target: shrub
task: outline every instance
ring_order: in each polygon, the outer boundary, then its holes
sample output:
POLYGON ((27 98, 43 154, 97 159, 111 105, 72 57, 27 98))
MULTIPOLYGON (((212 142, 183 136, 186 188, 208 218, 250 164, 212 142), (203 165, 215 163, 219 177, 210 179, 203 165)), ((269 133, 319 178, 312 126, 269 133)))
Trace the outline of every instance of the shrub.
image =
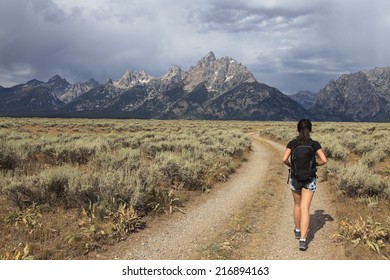
POLYGON ((131 170, 136 170, 139 168, 141 161, 141 152, 139 149, 135 150, 127 148, 122 148, 114 152, 102 152, 98 154, 92 159, 91 159, 89 163, 89 167, 97 172, 106 172, 106 170, 125 168, 131 170))
POLYGON ((77 169, 66 167, 58 167, 51 169, 45 170, 36 175, 28 176, 22 176, 18 178, 7 178, 10 182, 4 189, 5 194, 22 209, 34 203, 43 204, 47 203, 52 206, 61 203, 67 204, 69 179, 71 175, 77 169))
POLYGON ((57 204, 67 198, 68 192, 69 176, 73 170, 69 168, 58 167, 58 168, 49 169, 44 171, 40 173, 36 180, 37 187, 42 189, 43 196, 42 200, 52 206, 57 204))
POLYGON ((375 252, 380 254, 380 249, 385 246, 385 242, 389 240, 390 236, 385 224, 382 224, 374 221, 372 217, 368 217, 365 221, 362 217, 357 221, 353 222, 349 220, 345 219, 340 221, 340 234, 335 236, 344 239, 349 240, 353 243, 355 247, 358 245, 366 246, 375 252))
POLYGON ((25 182, 27 181, 19 181, 15 182, 11 182, 7 187, 4 187, 3 191, 6 196, 19 207, 20 211, 30 206, 34 203, 42 204, 43 202, 41 198, 41 195, 38 189, 32 188, 25 182))
POLYGON ((387 184, 380 176, 369 171, 368 166, 361 163, 351 166, 339 170, 339 180, 338 184, 340 189, 344 191, 348 196, 362 196, 367 195, 369 196, 384 195, 384 191, 387 187, 387 184))
POLYGON ((359 136, 355 133, 351 131, 346 131, 342 137, 341 136, 341 141, 344 146, 351 151, 355 150, 355 148, 357 145, 359 141, 359 136))
POLYGON ((112 220, 111 225, 112 235, 118 239, 129 234, 145 227, 145 221, 141 220, 137 212, 133 208, 129 207, 125 204, 120 204, 117 210, 109 214, 112 220))
POLYGON ((358 144, 356 146, 355 150, 354 150, 357 154, 362 155, 371 151, 375 149, 378 145, 378 143, 367 139, 366 137, 360 137, 359 140, 358 144))
POLYGON ((341 145, 340 140, 339 140, 334 137, 326 136, 322 136, 324 137, 321 137, 319 141, 320 141, 323 148, 323 150, 325 154, 328 158, 332 158, 336 160, 344 161, 347 157, 349 153, 348 149, 347 149, 341 145))
POLYGON ((0 170, 14 170, 17 166, 20 161, 15 152, 8 147, 5 142, 6 141, 2 141, 0 144, 0 170))
POLYGON ((342 164, 332 159, 328 161, 328 163, 323 167, 323 171, 324 179, 327 180, 337 180, 340 173, 344 168, 344 164, 342 164))
POLYGON ((380 149, 375 149, 377 150, 374 150, 364 153, 361 159, 361 162, 369 167, 371 167, 375 165, 377 163, 383 160, 386 156, 386 154, 384 150, 380 149))

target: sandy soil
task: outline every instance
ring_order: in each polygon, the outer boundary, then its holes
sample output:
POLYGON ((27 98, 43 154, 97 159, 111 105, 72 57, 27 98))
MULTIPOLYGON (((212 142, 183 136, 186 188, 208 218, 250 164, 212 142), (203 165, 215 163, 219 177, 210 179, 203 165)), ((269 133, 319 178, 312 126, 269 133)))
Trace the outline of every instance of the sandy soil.
POLYGON ((184 210, 185 214, 177 212, 170 216, 161 217, 153 221, 146 229, 132 235, 126 241, 118 243, 103 254, 97 255, 97 259, 143 259, 147 260, 190 259, 302 259, 345 259, 342 247, 332 241, 332 235, 337 231, 337 214, 332 206, 332 196, 325 182, 320 182, 311 207, 311 217, 310 230, 308 238, 309 246, 308 250, 304 252, 298 250, 298 241, 294 239, 292 209, 293 205, 291 191, 286 183, 287 175, 287 169, 281 161, 284 146, 252 134, 252 149, 240 168, 231 176, 227 182, 217 184, 209 193, 202 194, 187 204, 184 210))

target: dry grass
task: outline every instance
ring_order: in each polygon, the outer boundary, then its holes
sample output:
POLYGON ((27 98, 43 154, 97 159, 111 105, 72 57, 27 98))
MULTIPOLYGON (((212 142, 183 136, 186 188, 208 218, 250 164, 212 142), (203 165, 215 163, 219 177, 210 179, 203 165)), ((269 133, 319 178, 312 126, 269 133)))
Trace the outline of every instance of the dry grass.
POLYGON ((88 258, 91 251, 103 250, 106 245, 124 239, 127 235, 144 227, 142 216, 158 213, 169 213, 179 211, 189 192, 201 192, 211 187, 215 182, 227 179, 240 163, 251 146, 245 132, 253 128, 253 123, 239 122, 175 121, 44 119, 22 119, 2 118, 0 122, 0 195, 2 202, 0 207, 1 241, 0 258, 5 259, 25 258, 46 259, 88 258))

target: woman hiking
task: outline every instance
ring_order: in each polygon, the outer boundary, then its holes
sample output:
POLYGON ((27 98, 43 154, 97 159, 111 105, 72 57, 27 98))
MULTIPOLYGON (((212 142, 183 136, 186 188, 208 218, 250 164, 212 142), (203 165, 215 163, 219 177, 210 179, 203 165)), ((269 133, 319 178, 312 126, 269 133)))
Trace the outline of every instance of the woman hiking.
POLYGON ((327 159, 319 142, 312 140, 310 136, 312 128, 311 120, 303 119, 298 122, 297 127, 299 134, 296 138, 288 142, 282 161, 291 169, 289 181, 292 192, 294 203, 293 213, 295 226, 294 231, 295 238, 299 240, 299 249, 305 251, 308 247, 306 239, 308 231, 310 217, 309 212, 312 199, 316 190, 316 183, 317 179, 316 174, 316 166, 320 166, 327 163, 327 159), (319 159, 315 159, 317 154, 319 159))

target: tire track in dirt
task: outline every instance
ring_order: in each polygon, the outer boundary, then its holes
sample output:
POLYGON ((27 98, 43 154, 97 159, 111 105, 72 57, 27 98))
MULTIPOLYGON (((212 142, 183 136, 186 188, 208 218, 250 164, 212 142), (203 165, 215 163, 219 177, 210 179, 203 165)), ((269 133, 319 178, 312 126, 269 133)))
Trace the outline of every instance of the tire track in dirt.
POLYGON ((332 242, 331 235, 337 231, 336 211, 332 206, 331 199, 326 183, 320 182, 311 207, 311 220, 309 236, 309 249, 305 252, 298 251, 298 242, 294 237, 292 230, 294 226, 292 212, 293 203, 290 189, 286 183, 287 175, 287 169, 281 161, 285 146, 252 134, 252 150, 236 173, 232 174, 227 182, 219 183, 214 186, 210 193, 201 195, 186 205, 185 214, 176 212, 169 218, 157 219, 146 229, 130 236, 127 241, 121 242, 108 252, 97 257, 101 259, 148 259, 153 260, 184 259, 208 259, 217 257, 210 256, 204 248, 211 244, 219 244, 228 243, 227 250, 224 255, 216 258, 237 259, 344 259, 343 249, 332 242), (229 227, 232 217, 238 216, 249 222, 245 229, 235 232, 229 227))

